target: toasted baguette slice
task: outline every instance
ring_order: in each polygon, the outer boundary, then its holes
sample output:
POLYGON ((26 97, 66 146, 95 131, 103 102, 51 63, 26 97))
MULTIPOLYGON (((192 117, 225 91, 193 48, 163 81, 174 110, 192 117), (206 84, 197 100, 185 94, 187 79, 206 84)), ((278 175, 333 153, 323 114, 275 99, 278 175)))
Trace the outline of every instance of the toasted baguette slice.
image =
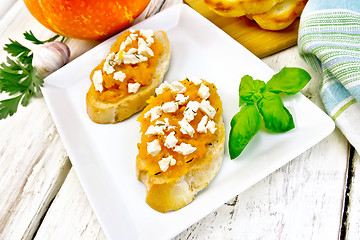
POLYGON ((263 13, 270 10, 274 6, 279 3, 285 0, 204 0, 205 4, 214 12, 221 16, 228 17, 238 17, 250 14, 258 14, 263 13))
POLYGON ((155 94, 155 88, 159 86, 163 80, 166 73, 169 67, 170 59, 170 44, 166 34, 164 31, 158 31, 154 33, 154 38, 162 44, 163 50, 158 60, 154 73, 151 78, 150 84, 145 86, 141 86, 136 93, 124 97, 115 102, 109 102, 97 99, 94 94, 91 93, 90 89, 95 87, 93 82, 86 96, 86 100, 87 112, 91 120, 97 123, 115 123, 126 119, 143 109, 147 105, 146 101, 153 95, 155 94))
POLYGON ((219 96, 216 92, 215 86, 204 81, 197 85, 193 82, 188 80, 180 81, 186 88, 185 93, 177 93, 170 87, 170 90, 164 85, 170 86, 166 82, 160 86, 157 97, 149 99, 149 104, 144 110, 138 119, 141 124, 141 130, 142 134, 141 141, 138 145, 139 153, 137 156, 136 169, 138 179, 144 183, 147 189, 146 202, 152 208, 163 213, 174 210, 178 210, 191 202, 197 193, 206 187, 215 176, 220 168, 224 152, 225 132, 222 114, 222 104, 219 96), (203 109, 204 104, 200 104, 201 108, 194 107, 193 103, 197 100, 198 104, 204 100, 197 91, 204 86, 210 90, 210 95, 207 99, 216 112, 215 116, 208 115, 203 109), (174 112, 166 112, 175 110, 165 104, 176 101, 179 105, 174 112), (181 121, 185 121, 191 125, 194 131, 189 130, 182 127, 181 121), (188 149, 179 150, 182 144, 187 145, 197 149, 186 152, 188 149), (149 145, 155 141, 158 141, 161 150, 155 148, 149 145), (213 128, 207 126, 206 133, 200 126, 205 126, 203 119, 207 120, 206 126, 213 124, 213 128), (196 112, 194 119, 190 116, 183 112, 190 111, 196 112), (173 133, 177 141, 167 141, 173 133), (178 94, 182 95, 186 98, 189 97, 186 102, 182 102, 183 97, 177 98, 178 94), (150 131, 150 126, 157 127, 160 131, 150 131), (153 111, 160 105, 162 110, 159 112, 153 111), (190 105, 189 101, 194 101, 190 105), (169 159, 174 158, 170 162, 169 159))
POLYGON ((262 28, 268 30, 281 30, 286 28, 292 23, 293 23, 296 18, 300 16, 308 0, 285 0, 285 1, 277 4, 270 10, 264 13, 260 14, 254 14, 249 18, 252 19, 262 28))

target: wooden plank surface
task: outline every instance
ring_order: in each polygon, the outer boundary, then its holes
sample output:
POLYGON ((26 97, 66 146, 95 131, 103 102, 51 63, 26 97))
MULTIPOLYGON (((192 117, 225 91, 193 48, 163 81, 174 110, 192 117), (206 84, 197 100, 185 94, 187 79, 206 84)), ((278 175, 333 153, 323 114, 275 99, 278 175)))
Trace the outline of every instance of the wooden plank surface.
POLYGON ((356 151, 352 163, 351 175, 350 184, 350 188, 348 192, 348 206, 346 220, 345 224, 346 230, 343 237, 346 240, 358 239, 360 235, 360 157, 356 151))
POLYGON ((219 16, 209 9, 203 1, 204 0, 185 0, 183 1, 227 33, 253 53, 260 58, 265 57, 290 47, 296 45, 297 41, 299 22, 299 18, 295 21, 286 29, 279 31, 270 31, 261 29, 255 22, 251 21, 246 17, 232 18, 219 16))
MULTIPOLYGON (((13 117, 0 121, 0 197, 0 239, 32 239, 35 233, 35 239, 106 239, 73 170, 69 170, 71 165, 43 98, 39 96, 25 108, 21 107, 13 117)), ((219 208, 197 223, 185 230, 176 239, 256 239, 338 239, 340 231, 348 164, 348 143, 337 129, 327 138, 294 160, 219 208)), ((20 40, 25 30, 32 30, 40 38, 46 38, 53 35, 33 19, 19 0, 16 8, 12 8, 8 14, 0 20, 0 46, 8 42, 8 38, 20 40)), ((304 64, 297 54, 297 46, 278 53, 262 60, 276 71, 285 66, 299 66, 308 70, 314 78, 303 93, 317 105, 322 107, 318 92, 319 77, 304 64)), ((68 43, 72 51, 72 59, 99 43, 69 39, 68 43)), ((359 235, 359 212, 356 207, 348 216, 349 240, 359 235)), ((174 0, 152 5, 152 10, 163 9, 175 3, 174 0)), ((354 195, 351 207, 358 205, 358 192, 349 192, 354 195)), ((353 171, 359 176, 359 156, 353 171)), ((354 186, 359 186, 359 177, 353 178, 354 186)), ((0 48, 0 59, 4 61, 4 51, 0 48)), ((5 96, 1 94, 0 99, 5 96)))
MULTIPOLYGON (((0 121, 0 194, 1 198, 0 205, 0 239, 30 239, 35 232, 39 225, 42 217, 65 179, 71 165, 65 150, 57 132, 44 100, 41 97, 31 100, 31 106, 27 108, 19 107, 19 112, 11 118, 0 121)), ((14 7, 4 16, 0 22, 0 42, 1 46, 8 42, 8 37, 18 38, 24 30, 31 26, 37 26, 35 22, 24 7, 22 1, 18 1, 14 7)), ((1 48, 0 52, 1 60, 5 59, 4 50, 1 48)), ((0 99, 6 97, 5 94, 1 94, 0 99)))

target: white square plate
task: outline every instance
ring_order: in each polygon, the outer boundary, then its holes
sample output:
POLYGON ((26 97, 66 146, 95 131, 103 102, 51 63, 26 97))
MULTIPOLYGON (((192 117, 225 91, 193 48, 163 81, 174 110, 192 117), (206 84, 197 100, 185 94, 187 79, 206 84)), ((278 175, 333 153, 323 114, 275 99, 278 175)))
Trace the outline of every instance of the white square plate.
MULTIPOLYGON (((273 134, 262 131, 255 136, 239 158, 231 161, 226 147, 222 166, 218 174, 207 188, 198 194, 192 203, 177 211, 164 214, 154 211, 145 202, 146 187, 136 178, 135 163, 137 152, 137 144, 140 138, 137 114, 120 123, 107 125, 95 124, 88 117, 86 112, 85 97, 90 85, 89 75, 92 69, 105 57, 116 38, 115 36, 82 55, 61 69, 46 78, 43 93, 58 130, 82 185, 105 233, 109 239, 167 239, 173 237, 214 210, 221 205, 288 162, 324 138, 334 130, 334 123, 326 114, 301 94, 285 98, 284 102, 294 117, 296 128, 284 134, 273 134)), ((135 29, 166 30, 171 44, 171 60, 170 67, 165 79, 170 82, 183 79, 188 76, 197 76, 215 84, 223 103, 225 124, 227 137, 230 129, 229 124, 232 117, 238 110, 238 88, 241 77, 247 73, 257 79, 268 80, 274 73, 269 67, 221 30, 186 5, 180 4, 172 7, 133 27, 135 29)))

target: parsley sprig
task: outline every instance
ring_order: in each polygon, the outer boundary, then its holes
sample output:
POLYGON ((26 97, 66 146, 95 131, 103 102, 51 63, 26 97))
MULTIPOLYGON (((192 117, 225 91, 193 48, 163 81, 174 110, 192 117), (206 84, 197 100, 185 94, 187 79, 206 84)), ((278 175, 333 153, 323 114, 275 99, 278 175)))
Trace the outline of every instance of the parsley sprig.
MULTIPOLYGON (((0 64, 0 93, 7 92, 10 98, 0 101, 0 119, 4 119, 9 116, 12 116, 17 110, 19 104, 26 106, 29 104, 30 98, 41 92, 40 86, 41 88, 43 85, 43 79, 37 75, 36 69, 32 64, 33 54, 31 50, 16 41, 9 39, 11 43, 5 44, 4 50, 11 56, 6 58, 6 61, 0 64)), ((61 36, 57 35, 44 41, 38 40, 31 31, 23 33, 25 39, 35 44, 41 44, 53 41, 59 38, 61 36)), ((60 40, 64 42, 64 37, 60 40)))

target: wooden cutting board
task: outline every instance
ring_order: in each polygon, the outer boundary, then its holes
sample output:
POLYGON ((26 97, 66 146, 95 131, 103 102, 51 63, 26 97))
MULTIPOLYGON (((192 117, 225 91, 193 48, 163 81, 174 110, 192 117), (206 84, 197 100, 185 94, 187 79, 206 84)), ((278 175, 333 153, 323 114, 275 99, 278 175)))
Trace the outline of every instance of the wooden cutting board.
POLYGON ((223 17, 216 14, 209 9, 202 0, 183 0, 191 7, 220 28, 258 57, 260 58, 265 57, 285 49, 293 46, 297 44, 298 31, 299 25, 299 19, 297 19, 286 29, 279 31, 270 31, 261 29, 255 22, 251 21, 246 17, 232 18, 223 17))

